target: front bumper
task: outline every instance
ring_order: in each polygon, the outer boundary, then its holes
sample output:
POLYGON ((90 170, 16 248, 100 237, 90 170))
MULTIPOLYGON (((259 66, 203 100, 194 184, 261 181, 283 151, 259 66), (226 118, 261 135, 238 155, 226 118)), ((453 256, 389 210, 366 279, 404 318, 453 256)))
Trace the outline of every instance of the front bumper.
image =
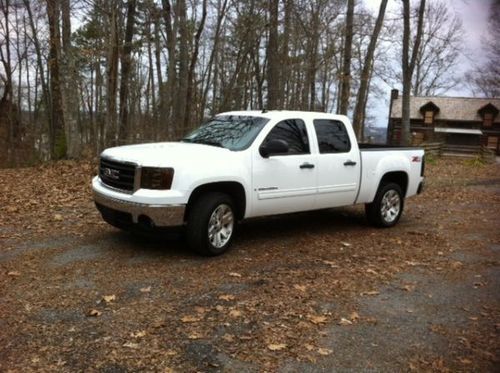
POLYGON ((106 220, 111 214, 128 218, 132 224, 147 224, 153 227, 171 227, 183 225, 184 221, 185 205, 160 205, 146 204, 122 200, 101 194, 94 189, 94 200, 98 209, 106 220))

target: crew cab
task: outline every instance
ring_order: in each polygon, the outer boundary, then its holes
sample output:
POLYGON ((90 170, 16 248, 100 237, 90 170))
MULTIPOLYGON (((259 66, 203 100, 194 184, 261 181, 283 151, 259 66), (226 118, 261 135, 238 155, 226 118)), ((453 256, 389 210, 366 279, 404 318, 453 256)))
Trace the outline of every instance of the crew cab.
POLYGON ((130 230, 136 227, 151 228, 182 226, 189 246, 203 255, 219 255, 230 247, 237 222, 249 218, 360 204, 364 204, 368 221, 379 227, 392 227, 401 218, 405 198, 421 193, 424 180, 424 153, 423 149, 358 144, 352 126, 346 116, 315 112, 283 111, 237 111, 218 114, 178 142, 153 143, 115 147, 104 150, 100 158, 99 174, 92 182, 95 203, 105 221, 122 229, 130 230))

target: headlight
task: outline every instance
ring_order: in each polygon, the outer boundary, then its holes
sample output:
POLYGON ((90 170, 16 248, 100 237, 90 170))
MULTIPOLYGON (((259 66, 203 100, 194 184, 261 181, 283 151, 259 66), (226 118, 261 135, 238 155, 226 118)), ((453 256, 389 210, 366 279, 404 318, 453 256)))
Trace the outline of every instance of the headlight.
POLYGON ((151 189, 164 190, 170 189, 172 183, 174 172, 174 168, 162 168, 146 167, 141 168, 141 188, 147 189, 151 189))

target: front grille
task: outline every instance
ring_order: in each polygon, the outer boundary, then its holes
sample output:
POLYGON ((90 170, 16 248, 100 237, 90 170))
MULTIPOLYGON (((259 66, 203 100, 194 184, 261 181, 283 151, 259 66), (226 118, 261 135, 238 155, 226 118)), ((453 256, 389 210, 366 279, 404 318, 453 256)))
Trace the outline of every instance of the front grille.
POLYGON ((111 187, 127 191, 133 191, 134 189, 135 165, 131 163, 116 161, 101 157, 100 162, 99 175, 103 183, 111 187))

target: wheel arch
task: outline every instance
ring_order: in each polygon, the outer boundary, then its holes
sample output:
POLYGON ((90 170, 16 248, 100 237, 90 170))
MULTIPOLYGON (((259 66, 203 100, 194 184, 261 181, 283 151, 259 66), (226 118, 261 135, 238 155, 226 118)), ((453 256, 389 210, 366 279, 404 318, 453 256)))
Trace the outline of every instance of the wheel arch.
POLYGON ((409 177, 408 174, 404 171, 392 171, 384 174, 381 179, 378 185, 377 190, 383 185, 391 182, 399 185, 403 194, 403 199, 406 195, 408 190, 409 181, 409 177))
POLYGON ((209 192, 227 193, 232 199, 234 203, 236 211, 235 211, 237 219, 240 220, 244 219, 246 208, 246 194, 244 186, 240 183, 235 181, 221 181, 219 182, 212 182, 203 184, 196 187, 190 195, 185 211, 184 220, 187 221, 187 217, 189 216, 190 210, 196 200, 202 195, 209 192))

